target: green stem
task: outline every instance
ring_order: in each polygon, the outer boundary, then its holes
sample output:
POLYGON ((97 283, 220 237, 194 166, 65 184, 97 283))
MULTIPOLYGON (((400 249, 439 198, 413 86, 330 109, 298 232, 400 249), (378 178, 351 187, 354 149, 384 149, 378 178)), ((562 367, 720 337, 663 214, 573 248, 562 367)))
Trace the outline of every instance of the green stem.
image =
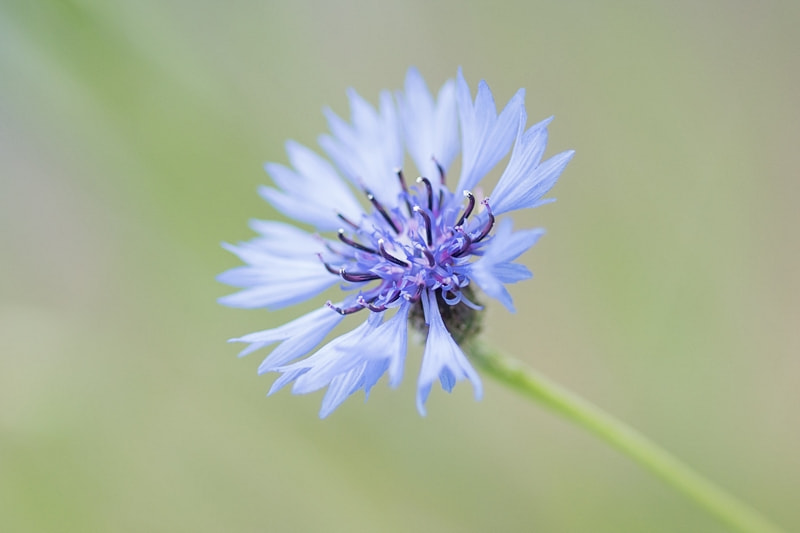
POLYGON ((465 347, 473 361, 487 373, 533 399, 537 400, 553 410, 595 434, 633 459, 722 521, 738 531, 754 533, 781 533, 781 529, 744 502, 739 500, 693 470, 674 456, 621 421, 608 414, 589 402, 535 371, 523 366, 519 362, 488 349, 476 341, 465 347))

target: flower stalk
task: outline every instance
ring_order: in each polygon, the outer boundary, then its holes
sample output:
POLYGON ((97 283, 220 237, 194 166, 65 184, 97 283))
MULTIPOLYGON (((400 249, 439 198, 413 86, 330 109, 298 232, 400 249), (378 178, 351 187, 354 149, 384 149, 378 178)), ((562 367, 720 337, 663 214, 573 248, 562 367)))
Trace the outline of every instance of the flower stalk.
POLYGON ((735 497, 623 422, 602 410, 595 405, 532 369, 513 359, 488 348, 477 340, 464 347, 472 361, 485 372, 504 384, 541 403, 565 418, 588 430, 644 467, 721 521, 735 530, 748 533, 781 533, 783 530, 750 506, 735 497))

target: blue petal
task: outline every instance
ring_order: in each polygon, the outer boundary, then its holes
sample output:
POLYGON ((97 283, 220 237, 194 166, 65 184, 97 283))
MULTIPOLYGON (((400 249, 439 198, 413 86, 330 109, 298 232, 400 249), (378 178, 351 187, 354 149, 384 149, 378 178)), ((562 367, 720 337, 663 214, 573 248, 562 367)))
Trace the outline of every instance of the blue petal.
POLYGON ((524 90, 520 89, 509 102, 498 117, 493 97, 488 85, 484 81, 480 81, 474 105, 472 102, 469 88, 459 68, 457 83, 457 97, 461 124, 463 156, 461 174, 456 191, 470 190, 508 153, 516 133, 520 115, 524 110, 524 90))
POLYGON ((272 254, 280 257, 289 258, 313 257, 320 251, 323 240, 317 235, 313 235, 292 225, 283 222, 252 219, 249 223, 250 228, 262 236, 250 241, 253 247, 262 250, 267 250, 272 254))
POLYGON ((241 357, 279 341, 284 341, 259 365, 259 374, 271 370, 307 353, 315 346, 334 328, 341 322, 343 316, 329 308, 323 307, 300 317, 282 326, 246 335, 238 338, 230 339, 229 342, 236 342, 251 343, 248 347, 238 355, 241 357))
POLYGON ((270 187, 261 186, 258 190, 260 196, 281 213, 300 222, 307 223, 323 231, 334 231, 340 227, 342 223, 337 216, 337 211, 333 207, 315 205, 300 197, 287 194, 270 187))
POLYGON ((506 283, 513 283, 533 276, 525 266, 510 263, 535 244, 544 232, 540 229, 524 230, 512 233, 511 220, 505 219, 498 226, 482 257, 468 266, 469 278, 478 284, 485 293, 501 302, 509 311, 514 312, 514 308, 511 297, 504 285, 506 283))
MULTIPOLYGON (((500 214, 519 209, 536 207, 542 204, 541 198, 554 186, 563 170, 574 155, 574 151, 570 150, 557 154, 534 168, 530 164, 526 167, 521 163, 519 169, 516 165, 512 167, 511 163, 492 194, 492 206, 494 214, 500 214)), ((527 149, 535 152, 538 148, 532 144, 527 149)))
POLYGON ((460 348, 445 327, 438 309, 435 293, 427 289, 424 298, 428 299, 426 318, 430 324, 418 382, 417 407, 421 415, 426 415, 425 404, 433 382, 439 379, 444 389, 449 392, 457 381, 468 379, 473 385, 475 398, 479 400, 482 396, 482 384, 478 375, 470 364, 460 348))
MULTIPOLYGON (((296 380, 291 392, 298 394, 304 394, 328 387, 319 416, 325 417, 347 397, 362 388, 367 393, 388 370, 390 375, 390 385, 396 386, 402 376, 402 367, 405 359, 407 343, 407 320, 411 303, 404 303, 390 320, 382 322, 382 313, 371 313, 368 319, 355 329, 331 341, 311 356, 303 360, 281 367, 276 366, 283 355, 274 355, 285 345, 305 336, 316 336, 316 333, 300 335, 284 342, 262 365, 269 363, 269 370, 277 370, 287 377, 279 378, 280 388, 292 380, 296 380)), ((306 319, 303 327, 309 327, 314 320, 306 319)), ((317 343, 319 337, 307 341, 317 343)), ((291 331, 297 331, 298 327, 294 325, 291 331)))
POLYGON ((455 87, 452 80, 445 83, 441 89, 435 103, 422 76, 415 68, 410 68, 405 79, 405 90, 395 93, 405 136, 406 147, 421 175, 430 178, 433 184, 439 184, 439 172, 436 163, 442 166, 446 172, 459 149, 459 144, 455 87))
POLYGON ((365 369, 366 363, 365 361, 358 366, 345 373, 335 376, 331 381, 322 402, 319 417, 323 419, 330 415, 343 401, 359 388, 357 383, 361 380, 365 369))
POLYGON ((219 298, 218 302, 224 305, 241 308, 258 308, 263 307, 274 310, 291 305, 297 304, 317 295, 339 281, 337 277, 329 275, 314 275, 273 283, 263 286, 258 286, 219 298))
POLYGON ((277 392, 282 388, 307 372, 309 368, 298 368, 290 371, 287 371, 277 378, 275 382, 272 385, 267 395, 269 396, 277 392))
POLYGON ((367 320, 355 329, 334 339, 310 357, 282 368, 281 372, 289 371, 299 368, 306 368, 310 371, 299 378, 293 387, 293 393, 304 394, 318 390, 328 385, 338 375, 346 373, 358 366, 367 359, 368 353, 371 348, 364 340, 380 323, 382 316, 377 313, 372 313, 367 320))
POLYGON ((404 159, 401 128, 396 109, 390 93, 386 91, 380 94, 380 111, 378 112, 352 89, 348 93, 352 112, 352 126, 347 124, 330 110, 325 110, 333 136, 320 136, 319 142, 323 149, 339 168, 355 185, 369 189, 382 204, 391 207, 396 207, 400 186, 393 172, 402 165, 404 159))

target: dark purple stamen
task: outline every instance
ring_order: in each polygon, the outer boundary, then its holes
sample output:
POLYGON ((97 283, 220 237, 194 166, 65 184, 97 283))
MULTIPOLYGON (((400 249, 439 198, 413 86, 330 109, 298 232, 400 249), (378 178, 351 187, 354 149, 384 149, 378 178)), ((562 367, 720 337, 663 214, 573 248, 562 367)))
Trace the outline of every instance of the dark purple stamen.
POLYGON ((343 308, 333 305, 331 301, 327 301, 326 304, 327 307, 335 311, 341 315, 346 315, 354 313, 364 308, 365 307, 358 304, 354 306, 343 308))
POLYGON ((345 267, 342 267, 338 273, 344 280, 357 283, 360 282, 365 282, 380 279, 380 277, 374 274, 368 273, 350 273, 346 272, 345 267))
POLYGON ((424 184, 426 189, 428 200, 428 210, 431 211, 433 210, 433 191, 431 181, 424 177, 418 177, 416 181, 424 184))
POLYGON ((320 260, 325 267, 327 271, 333 274, 338 276, 340 271, 336 269, 329 264, 323 259, 322 255, 318 253, 317 255, 320 260))
POLYGON ((475 203, 475 198, 473 194, 469 191, 464 190, 463 194, 468 200, 468 204, 465 209, 455 226, 462 226, 467 218, 469 217, 473 210, 475 203))
POLYGON ((382 312, 389 308, 389 304, 393 303, 400 297, 401 293, 400 291, 395 291, 391 298, 387 300, 384 304, 375 305, 374 301, 368 301, 362 296, 358 296, 357 303, 363 307, 368 309, 374 312, 382 312))
POLYGON ((420 215, 421 215, 424 220, 426 228, 426 241, 428 246, 432 246, 433 241, 432 236, 432 224, 430 216, 423 210, 419 206, 415 206, 414 211, 420 215))
POLYGON ((468 234, 464 231, 463 227, 458 226, 454 229, 461 234, 464 240, 464 242, 459 249, 452 254, 453 257, 459 257, 468 251, 473 243, 473 241, 468 234))
POLYGON ((485 207, 488 215, 488 219, 487 223, 477 238, 474 239, 474 242, 479 242, 488 235, 494 225, 495 219, 490 207, 488 197, 481 202, 485 207))
POLYGON ((431 267, 435 266, 436 262, 434 257, 431 251, 428 249, 420 245, 417 245, 416 248, 420 250, 423 254, 428 262, 430 267, 431 267))
POLYGON ((440 181, 442 185, 445 185, 446 181, 446 175, 445 171, 443 167, 434 156, 432 159, 436 166, 440 176, 440 181))
POLYGON ((341 241, 350 246, 359 250, 369 253, 374 254, 378 252, 353 240, 347 237, 344 233, 344 229, 339 229, 338 233, 338 237, 341 241))
POLYGON ((354 222, 350 220, 341 213, 337 213, 337 217, 344 222, 350 226, 355 229, 358 229, 360 226, 354 222))
POLYGON ((415 293, 411 296, 408 295, 408 293, 404 293, 404 298, 409 302, 413 304, 418 303, 421 298, 425 284, 418 284, 415 293))
POLYGON ((383 239, 379 239, 378 244, 380 254, 382 257, 395 264, 402 267, 409 267, 410 265, 406 262, 389 254, 385 248, 383 239))
POLYGON ((399 168, 396 170, 396 174, 399 180, 403 192, 408 193, 407 185, 404 176, 402 169, 399 168))
POLYGON ((374 196, 370 191, 366 191, 368 199, 385 220, 398 235, 400 230, 388 213, 382 205, 374 196))
POLYGON ((408 198, 408 190, 404 175, 402 169, 397 169, 396 174, 399 180, 403 192, 403 196, 409 215, 413 214, 412 211, 412 207, 410 202, 408 198))

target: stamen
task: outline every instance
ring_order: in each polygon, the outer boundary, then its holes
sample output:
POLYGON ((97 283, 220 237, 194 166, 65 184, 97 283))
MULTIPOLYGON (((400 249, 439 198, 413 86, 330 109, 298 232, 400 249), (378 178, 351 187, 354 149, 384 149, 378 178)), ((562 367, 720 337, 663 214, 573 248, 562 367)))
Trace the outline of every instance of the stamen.
POLYGON ((350 314, 357 312, 365 307, 358 304, 354 306, 343 308, 335 306, 330 300, 326 302, 326 306, 331 309, 344 316, 350 314))
POLYGON ((436 264, 435 258, 429 249, 420 245, 416 245, 416 248, 421 251, 427 260, 429 264, 430 267, 434 267, 436 264))
MULTIPOLYGON (((318 234, 314 234, 313 237, 316 240, 322 245, 330 252, 336 255, 341 256, 343 255, 341 251, 334 248, 329 240, 324 238, 318 234)), ((321 258, 321 254, 317 254, 320 258, 321 258)))
POLYGON ((468 200, 468 204, 465 209, 455 226, 462 226, 466 220, 472 212, 475 204, 475 198, 473 194, 468 190, 464 190, 463 194, 468 200))
POLYGON ((409 195, 407 186, 404 175, 402 169, 398 168, 396 171, 396 174, 400 182, 401 187, 403 192, 403 195, 407 209, 409 214, 412 214, 412 207, 410 202, 408 198, 409 195))
POLYGON ((325 261, 320 253, 316 254, 320 260, 325 267, 327 271, 333 274, 338 276, 340 272, 325 261))
POLYGON ((388 305, 397 300, 400 295, 399 291, 393 295, 393 297, 384 304, 375 305, 374 300, 371 302, 366 300, 363 296, 359 296, 357 300, 358 304, 367 309, 374 312, 382 312, 388 309, 388 305))
POLYGON ((342 267, 338 273, 344 280, 356 283, 363 282, 371 281, 375 280, 380 279, 380 276, 370 273, 350 273, 346 272, 345 267, 342 267))
POLYGON ((341 241, 350 246, 359 250, 369 253, 373 254, 377 254, 377 251, 361 244, 347 237, 344 232, 344 229, 340 228, 338 232, 338 237, 341 241))
POLYGON ((440 176, 440 181, 442 185, 445 185, 446 181, 446 174, 444 169, 442 166, 435 157, 431 157, 436 166, 440 176))
POLYGON ((492 228, 495 222, 495 218, 491 210, 488 197, 481 202, 485 207, 487 211, 489 220, 478 237, 474 239, 474 242, 479 242, 488 235, 492 228))
POLYGON ((424 177, 418 177, 416 181, 419 183, 424 183, 426 189, 428 200, 428 210, 433 212, 433 191, 431 181, 424 177))
POLYGON ((401 168, 397 168, 395 172, 399 180, 403 192, 408 193, 407 185, 404 176, 403 172, 401 168))
POLYGON ((403 293, 403 297, 409 302, 413 304, 419 302, 423 293, 423 290, 425 286, 424 284, 418 284, 416 292, 411 296, 408 295, 408 293, 403 293))
POLYGON ((424 220, 426 228, 426 241, 428 246, 432 246, 432 224, 430 216, 423 210, 419 206, 415 206, 414 209, 415 212, 421 215, 424 220))
POLYGON ((360 226, 354 222, 350 220, 341 213, 337 213, 337 217, 341 220, 355 229, 359 229, 360 226))
POLYGON ((381 256, 391 262, 399 266, 404 267, 409 267, 410 264, 404 261, 389 254, 385 248, 385 243, 384 239, 379 239, 378 242, 379 251, 381 256))
POLYGON ((464 242, 458 250, 451 255, 454 257, 459 257, 468 251, 473 243, 473 241, 467 232, 464 230, 462 226, 457 226, 453 229, 464 237, 464 242))
POLYGON ((375 198, 373 194, 367 190, 366 192, 368 200, 370 201, 375 208, 382 216, 395 232, 395 233, 399 234, 400 230, 395 223, 391 218, 388 213, 379 201, 375 198))

